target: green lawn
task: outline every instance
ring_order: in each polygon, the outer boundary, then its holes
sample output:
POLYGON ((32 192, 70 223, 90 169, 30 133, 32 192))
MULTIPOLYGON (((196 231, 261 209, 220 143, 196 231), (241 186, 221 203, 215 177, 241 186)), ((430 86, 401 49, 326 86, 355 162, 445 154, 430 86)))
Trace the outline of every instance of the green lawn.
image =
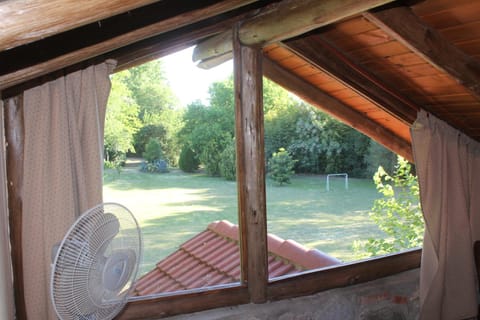
MULTIPOLYGON (((155 174, 141 173, 135 168, 126 168, 121 173, 111 170, 106 170, 104 180, 104 201, 119 202, 127 207, 134 213, 142 227, 144 242, 144 259, 141 272, 150 271, 154 264, 176 249, 180 244, 205 229, 210 222, 222 219, 237 223, 237 206, 236 183, 219 178, 208 177, 203 174, 186 174, 176 169, 166 174, 155 174)), ((325 176, 300 175, 293 177, 291 185, 277 186, 267 179, 267 198, 268 232, 286 239, 292 239, 308 247, 316 248, 345 261, 350 261, 354 258, 352 250, 352 241, 381 236, 381 231, 369 220, 368 212, 375 198, 379 196, 372 181, 364 179, 349 179, 349 190, 345 190, 343 179, 334 179, 330 184, 330 192, 325 191, 325 176)))

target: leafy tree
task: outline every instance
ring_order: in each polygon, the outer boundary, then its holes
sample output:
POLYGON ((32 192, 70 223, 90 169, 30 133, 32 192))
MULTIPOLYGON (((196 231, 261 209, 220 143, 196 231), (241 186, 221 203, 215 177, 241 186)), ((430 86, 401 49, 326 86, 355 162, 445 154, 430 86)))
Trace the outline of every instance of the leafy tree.
POLYGON ((144 157, 146 161, 151 163, 162 158, 163 155, 160 142, 156 139, 154 138, 150 138, 145 148, 145 152, 143 153, 143 157, 144 157))
POLYGON ((134 136, 134 142, 135 150, 138 155, 142 155, 149 138, 156 138, 161 143, 165 158, 172 164, 176 163, 179 151, 179 146, 177 138, 177 133, 181 126, 181 122, 182 112, 174 107, 179 103, 169 85, 165 75, 161 60, 156 60, 145 64, 129 69, 122 81, 131 93, 131 96, 136 103, 138 107, 137 117, 139 122, 139 133, 134 136))
POLYGON ((212 176, 217 176, 221 175, 220 168, 221 155, 223 151, 233 137, 234 131, 233 81, 230 78, 224 81, 215 83, 210 87, 211 105, 206 107, 198 101, 188 105, 183 117, 184 126, 179 132, 179 137, 180 143, 190 146, 193 152, 198 156, 198 160, 202 163, 207 173, 212 176))
POLYGON ((270 177, 280 185, 286 183, 290 183, 290 178, 295 173, 293 169, 295 162, 289 154, 284 148, 279 148, 278 152, 274 153, 268 163, 269 167, 270 177))
POLYGON ((154 60, 130 69, 127 77, 125 83, 132 93, 135 100, 140 107, 139 114, 139 118, 143 124, 157 124, 168 119, 163 118, 163 113, 167 110, 178 104, 177 100, 169 86, 165 73, 163 69, 161 60, 154 60))
POLYGON ((221 176, 228 180, 236 180, 236 156, 235 139, 232 139, 228 145, 224 149, 220 156, 221 161, 220 162, 220 170, 221 176))
POLYGON ((139 107, 133 98, 132 93, 125 84, 125 80, 128 76, 129 71, 123 71, 112 76, 111 80, 112 84, 112 90, 107 104, 106 117, 104 132, 104 144, 106 160, 114 162, 123 159, 126 153, 130 151, 134 151, 133 141, 133 137, 140 125, 138 118, 139 107))
POLYGON ((371 140, 369 145, 368 150, 365 156, 365 162, 367 163, 366 174, 368 176, 373 176, 378 169, 379 166, 382 166, 386 172, 394 172, 397 161, 397 155, 391 151, 387 149, 375 141, 371 140))
POLYGON ((190 173, 196 171, 199 167, 199 161, 196 155, 189 145, 184 145, 180 153, 179 159, 178 163, 181 170, 185 172, 189 172, 190 173))
POLYGON ((399 156, 397 160, 397 164, 393 175, 389 175, 381 166, 373 177, 377 190, 382 194, 382 198, 376 199, 369 215, 372 219, 387 236, 382 239, 368 239, 367 243, 362 244, 358 242, 354 243, 354 248, 358 255, 366 257, 396 252, 409 248, 421 246, 423 241, 424 223, 419 198, 419 190, 417 178, 412 172, 412 167, 406 160, 399 156))

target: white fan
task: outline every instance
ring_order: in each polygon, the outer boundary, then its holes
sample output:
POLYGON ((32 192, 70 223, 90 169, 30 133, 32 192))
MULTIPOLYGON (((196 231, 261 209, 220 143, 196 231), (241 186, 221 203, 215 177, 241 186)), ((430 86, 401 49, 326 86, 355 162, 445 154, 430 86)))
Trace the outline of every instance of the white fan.
POLYGON ((54 308, 60 320, 96 320, 111 319, 121 311, 125 304, 128 296, 133 289, 133 283, 136 277, 142 250, 142 245, 140 229, 136 220, 132 213, 122 205, 114 203, 103 203, 83 213, 70 228, 61 243, 54 259, 51 277, 51 295, 54 308))

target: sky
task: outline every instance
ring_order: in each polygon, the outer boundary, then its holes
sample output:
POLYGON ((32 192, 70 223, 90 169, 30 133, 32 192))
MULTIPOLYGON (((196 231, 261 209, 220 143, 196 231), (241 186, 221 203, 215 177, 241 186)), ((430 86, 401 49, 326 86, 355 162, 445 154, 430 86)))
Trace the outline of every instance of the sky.
POLYGON ((189 104, 189 103, 198 99, 207 105, 208 101, 208 89, 211 83, 224 80, 230 76, 233 71, 233 64, 232 60, 226 62, 216 67, 209 70, 202 69, 196 66, 192 59, 193 47, 192 47, 162 58, 164 70, 166 71, 167 78, 173 91, 180 101, 183 107, 189 104))

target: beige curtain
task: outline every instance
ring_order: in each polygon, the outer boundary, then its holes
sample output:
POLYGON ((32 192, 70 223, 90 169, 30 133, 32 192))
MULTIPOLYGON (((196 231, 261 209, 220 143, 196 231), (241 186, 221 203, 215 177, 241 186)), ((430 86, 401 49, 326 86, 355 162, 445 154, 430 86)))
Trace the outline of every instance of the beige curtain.
POLYGON ((5 144, 3 112, 3 101, 0 99, 0 319, 13 319, 14 317, 13 291, 12 272, 12 268, 9 243, 10 243, 8 230, 7 199, 7 186, 6 169, 5 144))
POLYGON ((411 130, 414 155, 420 187, 421 202, 426 226, 421 268, 420 295, 421 310, 420 319, 444 320, 453 319, 457 320, 473 317, 477 314, 477 287, 473 253, 473 241, 480 239, 480 144, 431 115, 421 111, 411 130))
POLYGON ((22 237, 26 309, 28 320, 43 319, 57 319, 51 304, 49 286, 52 257, 52 247, 60 241, 77 216, 87 209, 102 201, 103 133, 106 104, 110 90, 109 76, 115 65, 113 60, 72 73, 24 92, 24 120, 25 126, 24 159, 23 216, 22 237))

